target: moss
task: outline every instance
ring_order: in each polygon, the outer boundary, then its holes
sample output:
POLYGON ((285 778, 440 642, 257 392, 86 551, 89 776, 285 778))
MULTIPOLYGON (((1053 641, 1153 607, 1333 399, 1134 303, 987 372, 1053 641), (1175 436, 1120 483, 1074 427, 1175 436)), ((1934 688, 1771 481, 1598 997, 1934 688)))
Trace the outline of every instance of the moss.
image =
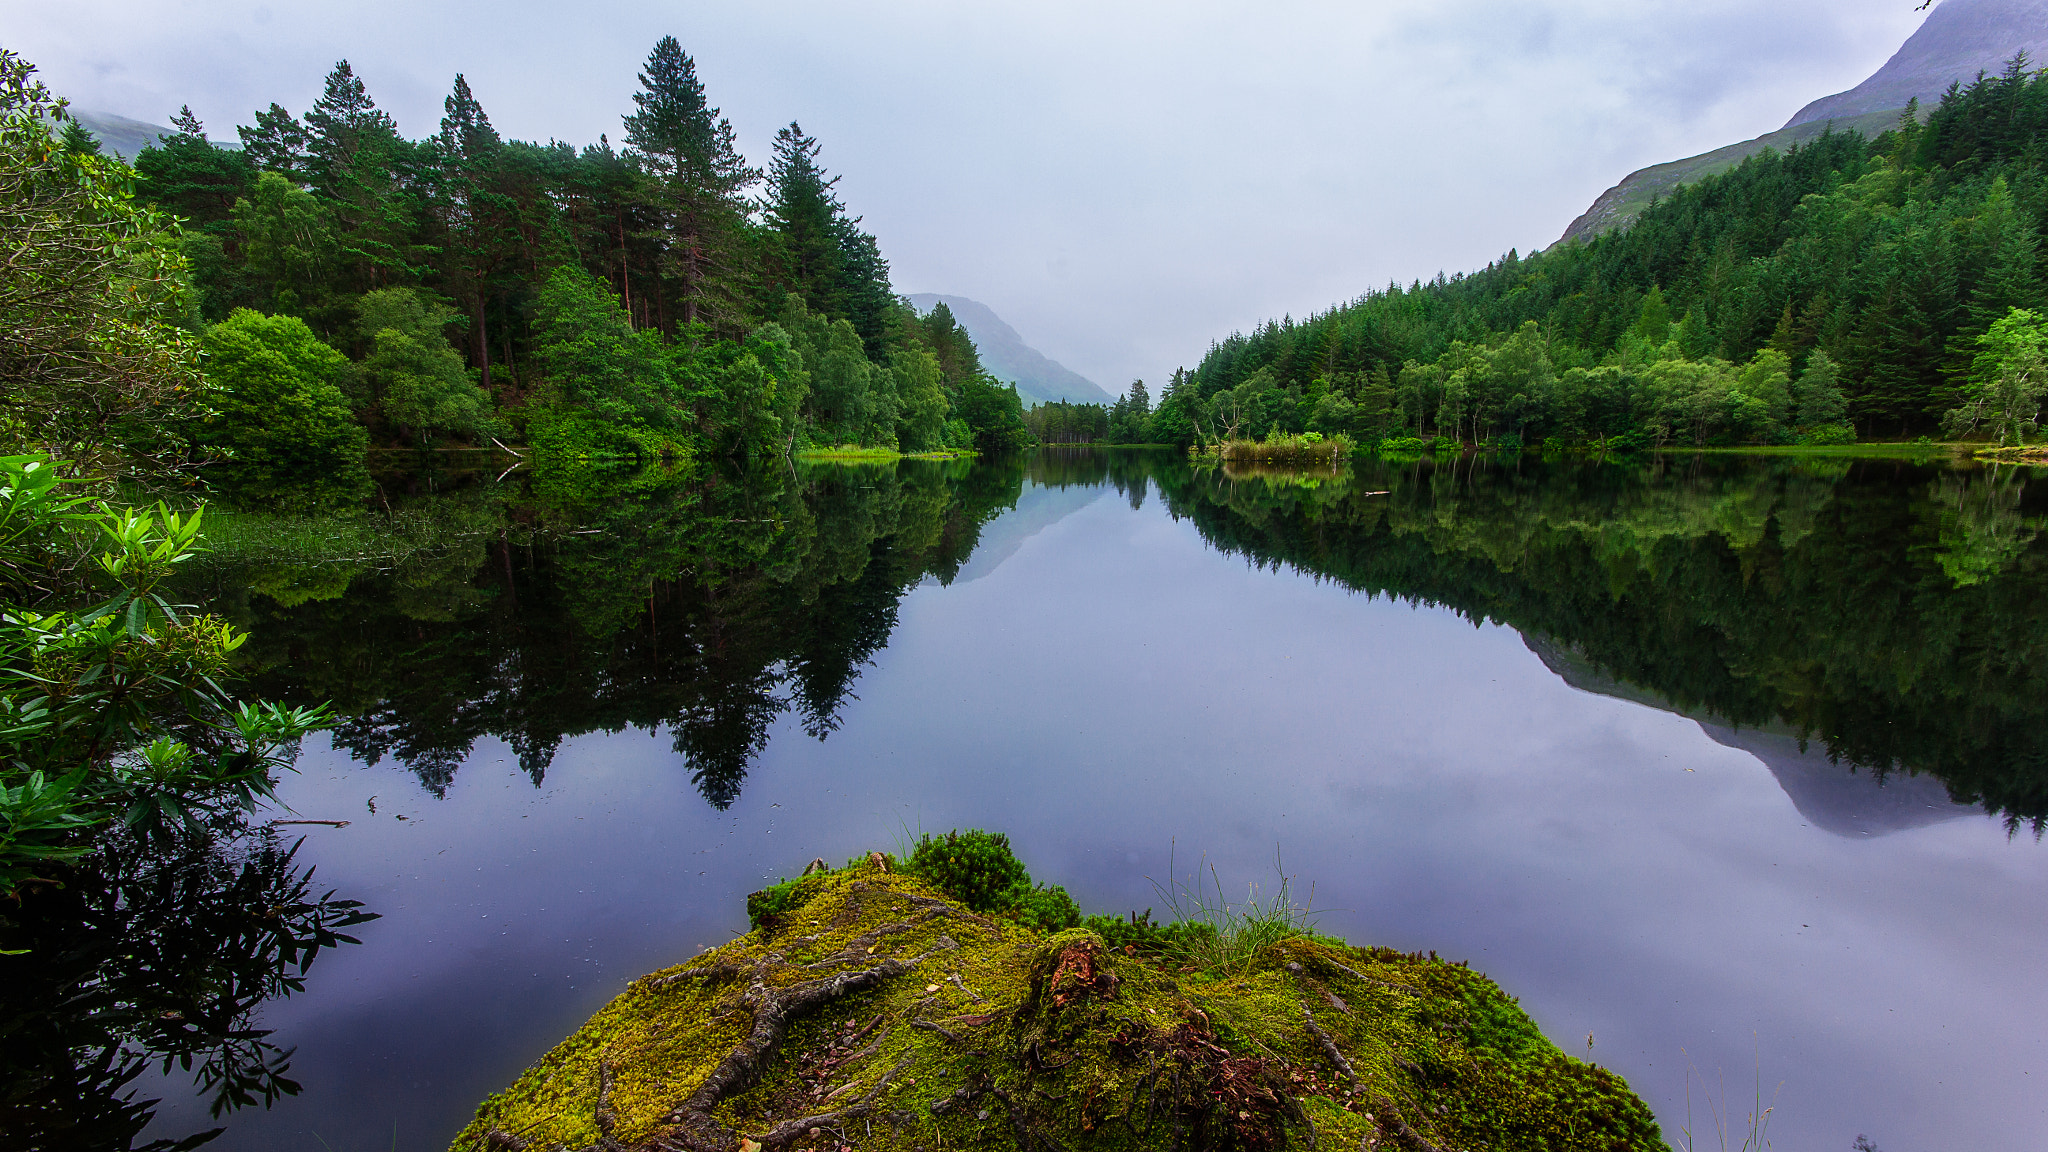
POLYGON ((1282 1147, 1662 1150, 1655 1120, 1619 1077, 1561 1053, 1496 985, 1459 964, 1302 937, 1277 942, 1226 976, 1176 969, 1138 947, 1162 930, 1136 918, 1047 933, 976 913, 929 882, 870 860, 778 885, 759 928, 734 943, 639 980, 478 1112, 456 1149, 621 1147, 934 1149, 992 1147, 1277 1149, 1282 1147), (747 1044, 787 1024, 772 1047, 747 1044))

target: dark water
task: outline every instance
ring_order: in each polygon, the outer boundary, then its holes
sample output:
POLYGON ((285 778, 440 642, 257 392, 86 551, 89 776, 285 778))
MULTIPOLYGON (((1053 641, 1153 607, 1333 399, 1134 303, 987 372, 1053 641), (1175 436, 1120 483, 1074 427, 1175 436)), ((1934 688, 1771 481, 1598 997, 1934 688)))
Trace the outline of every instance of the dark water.
MULTIPOLYGON (((743 894, 803 866, 956 825, 1006 829, 1038 878, 1063 883, 1090 912, 1152 907, 1169 861, 1205 857, 1229 886, 1273 881, 1276 852, 1339 936, 1468 959, 1503 984, 1563 1048, 1622 1071, 1681 1145, 1689 1092, 1698 1145, 1719 1147, 1706 1099, 1744 1113, 1760 1076, 1774 1147, 1847 1151, 1860 1133, 1888 1152, 2040 1147, 2048 1110, 2048 1012, 2039 975, 2048 940, 2048 542, 2040 534, 2048 487, 2025 474, 1910 463, 1676 458, 1657 463, 1368 463, 1331 476, 1200 474, 1167 456, 1071 454, 1008 462, 598 481, 420 479, 393 487, 382 547, 337 564, 257 541, 214 560, 204 586, 250 628, 255 687, 283 700, 334 700, 349 721, 305 750, 282 794, 298 817, 352 822, 303 830, 318 882, 383 914, 313 966, 305 991, 260 1009, 304 1093, 228 1117, 220 1149, 441 1149, 474 1107, 635 977, 744 930, 743 894)), ((180 1073, 136 1082, 166 1099, 151 1136, 209 1126, 180 1073)))

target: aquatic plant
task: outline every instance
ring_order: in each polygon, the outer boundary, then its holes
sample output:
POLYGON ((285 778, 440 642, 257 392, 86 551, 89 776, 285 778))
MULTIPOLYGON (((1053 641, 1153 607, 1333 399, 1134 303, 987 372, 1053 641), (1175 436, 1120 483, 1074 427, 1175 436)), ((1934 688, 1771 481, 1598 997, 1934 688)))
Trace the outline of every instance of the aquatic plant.
POLYGON ((1244 462, 1330 464, 1347 458, 1352 452, 1353 442, 1342 434, 1327 436, 1313 431, 1291 434, 1276 431, 1263 440, 1230 438, 1193 449, 1190 454, 1198 460, 1218 460, 1228 462, 1244 462))

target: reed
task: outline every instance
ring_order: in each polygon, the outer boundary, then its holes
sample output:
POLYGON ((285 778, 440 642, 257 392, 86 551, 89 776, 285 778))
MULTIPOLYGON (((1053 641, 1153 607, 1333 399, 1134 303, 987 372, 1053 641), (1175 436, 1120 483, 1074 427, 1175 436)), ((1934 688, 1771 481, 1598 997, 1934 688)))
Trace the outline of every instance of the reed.
POLYGON ((1306 465, 1330 465, 1347 458, 1353 450, 1353 441, 1342 435, 1324 436, 1314 431, 1297 434, 1274 433, 1263 440, 1232 439, 1194 449, 1192 455, 1232 463, 1276 463, 1306 465))

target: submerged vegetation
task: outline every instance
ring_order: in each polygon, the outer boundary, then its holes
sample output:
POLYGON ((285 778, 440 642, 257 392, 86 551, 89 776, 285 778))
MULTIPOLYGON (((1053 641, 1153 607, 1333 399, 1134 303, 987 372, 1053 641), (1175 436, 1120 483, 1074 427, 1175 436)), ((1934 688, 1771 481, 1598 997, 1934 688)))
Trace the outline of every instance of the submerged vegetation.
POLYGON ((873 1149, 1001 1146, 1252 1150, 1290 1147, 1662 1151, 1655 1119, 1618 1076, 1562 1053, 1497 986, 1460 963, 1345 944, 1294 928, 1250 940, 1230 965, 1186 964, 1186 925, 1091 917, 1084 925, 1038 925, 1001 909, 1003 894, 1037 889, 1000 836, 974 830, 921 839, 907 862, 879 853, 778 886, 775 911, 735 942, 641 979, 480 1110, 452 1147, 467 1152, 504 1148, 873 1149))

